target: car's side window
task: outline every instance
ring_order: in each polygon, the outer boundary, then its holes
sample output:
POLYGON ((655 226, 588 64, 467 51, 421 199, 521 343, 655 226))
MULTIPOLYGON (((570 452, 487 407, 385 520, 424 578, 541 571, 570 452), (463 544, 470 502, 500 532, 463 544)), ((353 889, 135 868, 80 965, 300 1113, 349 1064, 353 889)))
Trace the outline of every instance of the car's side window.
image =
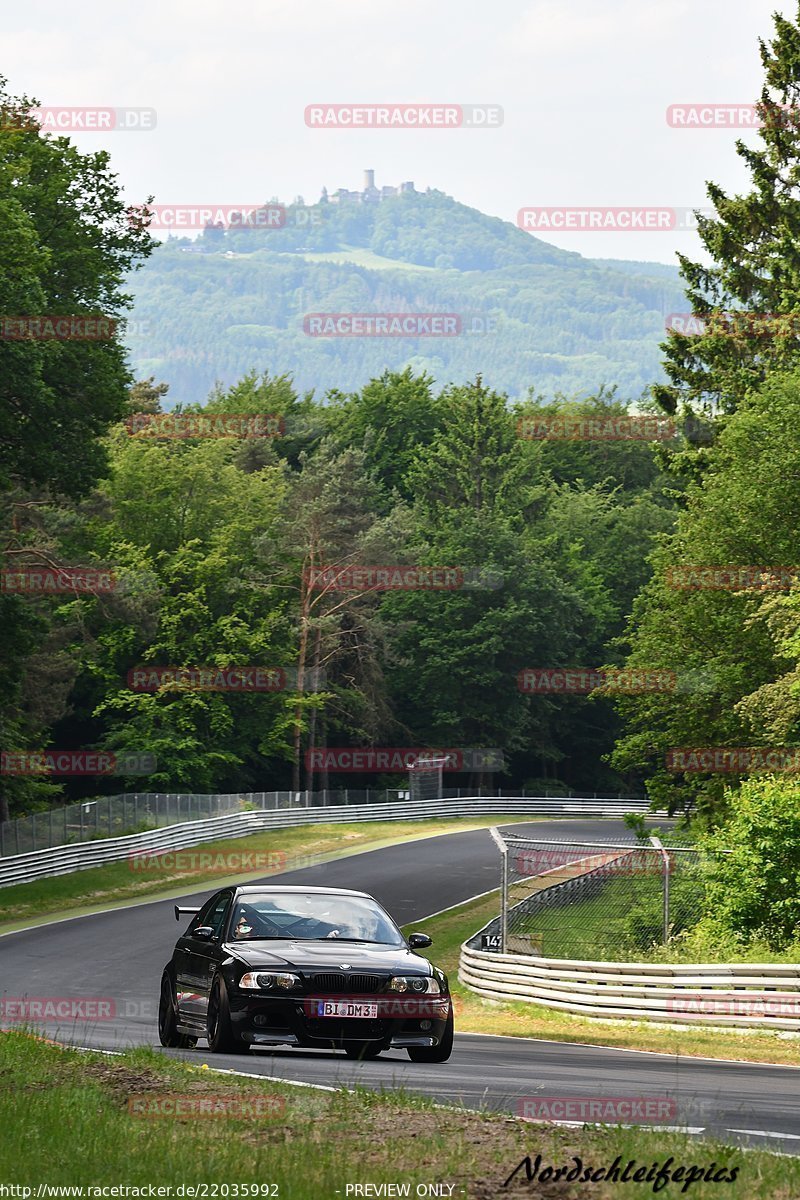
POLYGON ((215 895, 208 900, 201 908, 197 914, 193 917, 187 930, 187 935, 191 935, 196 928, 202 926, 211 924, 211 913, 220 897, 215 895))
POLYGON ((219 938, 223 931, 232 897, 230 893, 223 893, 217 899, 208 918, 207 923, 214 928, 215 933, 215 937, 219 938))

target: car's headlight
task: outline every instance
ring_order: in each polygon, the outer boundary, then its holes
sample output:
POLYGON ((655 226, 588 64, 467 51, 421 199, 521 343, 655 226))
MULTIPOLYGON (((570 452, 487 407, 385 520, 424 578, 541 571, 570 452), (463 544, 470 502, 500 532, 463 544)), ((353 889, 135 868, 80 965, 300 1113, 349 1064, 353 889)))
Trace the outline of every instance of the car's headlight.
POLYGON ((423 993, 432 994, 440 994, 441 990, 438 980, 434 977, 428 977, 416 976, 394 976, 389 984, 389 990, 401 993, 409 992, 419 994, 423 993))
POLYGON ((247 990, 290 990, 300 984, 300 979, 296 974, 288 973, 280 973, 276 974, 259 971, 250 971, 242 975, 239 982, 239 988, 247 990))

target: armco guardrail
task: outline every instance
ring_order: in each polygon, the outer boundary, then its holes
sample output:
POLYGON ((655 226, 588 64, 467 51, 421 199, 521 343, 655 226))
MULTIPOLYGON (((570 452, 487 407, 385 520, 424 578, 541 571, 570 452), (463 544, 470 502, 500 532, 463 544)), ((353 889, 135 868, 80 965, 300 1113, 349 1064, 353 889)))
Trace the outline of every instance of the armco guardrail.
MULTIPOLYGON (((496 917, 461 946, 458 976, 471 990, 489 999, 534 1003, 588 1017, 765 1029, 800 1031, 800 964, 679 964, 594 961, 550 958, 530 953, 502 953, 478 948, 482 935, 496 933, 501 923, 496 917)), ((549 894, 557 899, 572 888, 579 887, 604 869, 595 860, 586 858, 587 871, 575 876, 570 869, 578 862, 544 872, 539 878, 560 877, 559 882, 522 901, 517 907, 547 905, 549 894)))
POLYGON ((586 1016, 686 1024, 800 1030, 800 965, 766 964, 679 965, 561 960, 477 950, 465 943, 461 950, 458 978, 476 993, 489 999, 534 1003, 586 1016))
POLYGON ((461 797, 456 799, 314 807, 296 804, 289 808, 252 810, 225 816, 179 824, 136 834, 55 847, 30 853, 0 858, 0 887, 57 875, 123 860, 138 852, 167 852, 213 841, 244 836, 264 830, 316 823, 342 823, 447 817, 465 817, 496 814, 548 816, 620 817, 627 812, 648 813, 646 800, 536 797, 461 797))
MULTIPOLYGON (((399 802, 412 798, 405 789, 347 787, 312 791, 273 790, 266 792, 199 794, 189 793, 126 793, 114 796, 103 796, 32 812, 0 823, 0 857, 17 855, 87 841, 124 836, 128 834, 257 809, 330 806, 399 802)), ((438 799, 458 799, 475 795, 496 798, 504 794, 501 790, 477 788, 477 792, 444 786, 439 791, 438 799)), ((572 799, 574 795, 570 790, 556 789, 552 793, 545 786, 543 798, 572 799)), ((592 792, 592 800, 632 800, 626 796, 592 792)), ((526 798, 526 788, 510 793, 515 798, 526 798)))

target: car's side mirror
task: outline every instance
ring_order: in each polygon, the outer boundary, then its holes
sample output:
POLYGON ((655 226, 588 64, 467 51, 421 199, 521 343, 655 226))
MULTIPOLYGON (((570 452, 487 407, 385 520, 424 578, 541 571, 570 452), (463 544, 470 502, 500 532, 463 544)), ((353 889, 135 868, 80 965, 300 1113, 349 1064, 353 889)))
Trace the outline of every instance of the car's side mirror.
POLYGON ((408 938, 408 944, 411 949, 419 949, 426 948, 432 945, 432 939, 428 934, 416 932, 418 933, 411 933, 408 938))
POLYGON ((191 936, 199 940, 208 941, 213 940, 215 936, 215 931, 213 927, 209 926, 199 926, 191 931, 191 936))

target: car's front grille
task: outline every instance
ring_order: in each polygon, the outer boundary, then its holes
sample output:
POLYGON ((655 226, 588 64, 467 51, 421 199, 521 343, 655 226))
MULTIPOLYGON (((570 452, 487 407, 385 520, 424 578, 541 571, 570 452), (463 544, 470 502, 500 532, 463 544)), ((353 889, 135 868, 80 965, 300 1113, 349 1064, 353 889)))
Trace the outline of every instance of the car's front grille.
POLYGON ((352 993, 357 994, 374 993, 385 989, 387 980, 384 976, 346 972, 336 973, 322 973, 311 976, 308 981, 309 990, 315 992, 342 993, 352 993))
POLYGON ((387 1022, 376 1019, 311 1019, 307 1021, 306 1030, 308 1036, 319 1040, 339 1042, 345 1040, 366 1040, 383 1038, 386 1034, 388 1027, 387 1022))

